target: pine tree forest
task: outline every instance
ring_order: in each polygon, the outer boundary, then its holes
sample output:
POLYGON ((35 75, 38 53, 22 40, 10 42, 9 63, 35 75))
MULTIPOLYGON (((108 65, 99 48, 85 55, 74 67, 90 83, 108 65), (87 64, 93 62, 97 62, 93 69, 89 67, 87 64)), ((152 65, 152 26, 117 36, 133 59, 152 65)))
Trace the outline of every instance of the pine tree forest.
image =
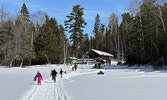
POLYGON ((64 57, 72 57, 82 58, 90 49, 95 49, 107 52, 113 54, 115 59, 119 61, 126 61, 125 65, 126 64, 130 65, 139 64, 148 64, 153 65, 158 68, 160 68, 164 65, 167 65, 167 2, 160 0, 132 0, 128 8, 127 12, 120 15, 111 12, 111 13, 108 17, 108 24, 103 24, 100 19, 100 14, 95 14, 94 26, 91 33, 84 33, 84 29, 87 24, 83 16, 84 14, 84 8, 80 5, 74 5, 71 10, 71 13, 67 13, 66 19, 64 19, 64 25, 59 24, 54 17, 50 17, 46 12, 40 11, 30 14, 25 3, 24 2, 22 6, 20 12, 15 15, 11 15, 9 11, 2 5, 0 9, 0 64, 11 67, 14 66, 24 66, 42 64, 57 64, 64 63, 64 57), (71 35, 67 38, 67 34, 71 35))

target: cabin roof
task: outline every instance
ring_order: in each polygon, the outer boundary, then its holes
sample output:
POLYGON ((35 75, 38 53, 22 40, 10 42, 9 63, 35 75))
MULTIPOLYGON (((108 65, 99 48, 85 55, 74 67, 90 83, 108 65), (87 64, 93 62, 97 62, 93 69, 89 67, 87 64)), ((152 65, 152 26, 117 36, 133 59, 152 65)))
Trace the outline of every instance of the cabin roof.
POLYGON ((94 52, 95 52, 99 55, 106 56, 113 57, 113 55, 106 52, 93 49, 91 49, 89 53, 93 51, 94 52))

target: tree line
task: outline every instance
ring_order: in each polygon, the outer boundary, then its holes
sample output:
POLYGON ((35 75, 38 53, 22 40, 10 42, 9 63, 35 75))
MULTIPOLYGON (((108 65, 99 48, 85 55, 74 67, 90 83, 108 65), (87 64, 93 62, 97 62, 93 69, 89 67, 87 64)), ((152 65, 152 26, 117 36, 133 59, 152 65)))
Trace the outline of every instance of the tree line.
POLYGON ((64 53, 63 53, 62 49, 64 49, 64 44, 69 45, 67 37, 66 37, 63 25, 58 24, 58 23, 55 18, 50 18, 47 14, 46 12, 39 11, 34 13, 30 15, 25 3, 22 4, 21 10, 17 15, 13 16, 10 15, 8 10, 2 5, 0 11, 0 61, 1 65, 10 66, 22 66, 38 64, 57 63, 63 63, 64 59, 65 58, 62 58, 64 53))
POLYGON ((83 17, 84 13, 84 8, 79 5, 74 5, 71 12, 64 21, 65 27, 57 22, 55 18, 49 17, 46 12, 39 11, 34 13, 30 15, 25 3, 23 3, 20 13, 15 16, 10 16, 8 11, 6 10, 4 6, 1 6, 0 13, 0 61, 1 65, 12 66, 20 66, 36 64, 57 63, 63 63, 65 57, 74 56, 72 57, 83 58, 87 52, 91 49, 96 49, 108 52, 114 55, 114 57, 120 61, 126 61, 126 64, 131 65, 138 64, 142 64, 163 65, 167 64, 167 31, 166 33, 167 25, 167 2, 160 0, 132 0, 128 9, 130 11, 121 15, 123 16, 119 16, 113 12, 108 18, 108 25, 101 23, 100 18, 100 14, 95 15, 94 27, 92 30, 93 35, 89 36, 88 33, 84 33, 84 29, 87 24, 83 17), (70 34, 70 38, 68 39, 65 33, 70 34))
POLYGON ((149 64, 154 65, 159 67, 167 64, 167 31, 166 33, 167 25, 167 4, 165 1, 159 0, 134 0, 130 2, 130 6, 128 8, 129 12, 125 13, 122 14, 121 19, 122 21, 119 23, 120 16, 119 16, 115 14, 114 13, 109 16, 109 20, 108 25, 103 25, 105 24, 100 23, 100 15, 98 14, 96 15, 93 32, 93 35, 90 40, 90 47, 93 48, 101 50, 114 54, 116 58, 120 61, 125 60, 127 65, 142 64, 149 64))

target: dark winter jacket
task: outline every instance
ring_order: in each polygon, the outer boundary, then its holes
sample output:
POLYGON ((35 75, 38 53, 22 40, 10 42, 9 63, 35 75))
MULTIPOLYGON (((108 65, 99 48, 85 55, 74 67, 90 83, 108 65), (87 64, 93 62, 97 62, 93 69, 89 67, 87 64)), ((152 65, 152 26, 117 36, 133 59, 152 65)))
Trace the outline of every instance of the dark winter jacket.
POLYGON ((60 74, 63 74, 63 70, 60 70, 60 74))
POLYGON ((51 74, 53 76, 57 76, 57 73, 54 69, 51 74))

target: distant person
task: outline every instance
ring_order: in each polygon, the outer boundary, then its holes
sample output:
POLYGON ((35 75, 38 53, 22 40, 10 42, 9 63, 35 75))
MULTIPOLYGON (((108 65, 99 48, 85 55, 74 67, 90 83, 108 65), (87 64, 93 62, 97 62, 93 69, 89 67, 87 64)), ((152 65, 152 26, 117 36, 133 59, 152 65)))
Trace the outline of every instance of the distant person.
POLYGON ((109 60, 106 60, 106 64, 107 66, 109 62, 107 61, 109 60))
POLYGON ((60 68, 60 73, 62 79, 62 75, 64 71, 61 69, 60 68))
POLYGON ((103 60, 101 60, 101 63, 104 67, 105 65, 105 61, 103 60))
POLYGON ((78 67, 76 63, 75 62, 74 69, 75 67, 75 71, 76 71, 78 67))
POLYGON ((54 70, 53 69, 51 73, 52 79, 52 81, 53 79, 55 83, 56 81, 57 73, 55 69, 54 70))
POLYGON ((109 59, 109 65, 111 65, 111 59, 109 59))
POLYGON ((64 71, 65 74, 68 72, 64 71))
POLYGON ((101 60, 101 64, 104 64, 105 63, 104 60, 101 60))
POLYGON ((73 65, 72 70, 73 71, 74 71, 75 67, 73 65))
POLYGON ((94 68, 97 68, 97 64, 96 65, 95 63, 94 68))
POLYGON ((41 85, 42 76, 40 72, 38 71, 35 77, 38 78, 37 83, 39 85, 41 85))
POLYGON ((100 70, 101 66, 101 62, 98 63, 98 67, 100 70))

